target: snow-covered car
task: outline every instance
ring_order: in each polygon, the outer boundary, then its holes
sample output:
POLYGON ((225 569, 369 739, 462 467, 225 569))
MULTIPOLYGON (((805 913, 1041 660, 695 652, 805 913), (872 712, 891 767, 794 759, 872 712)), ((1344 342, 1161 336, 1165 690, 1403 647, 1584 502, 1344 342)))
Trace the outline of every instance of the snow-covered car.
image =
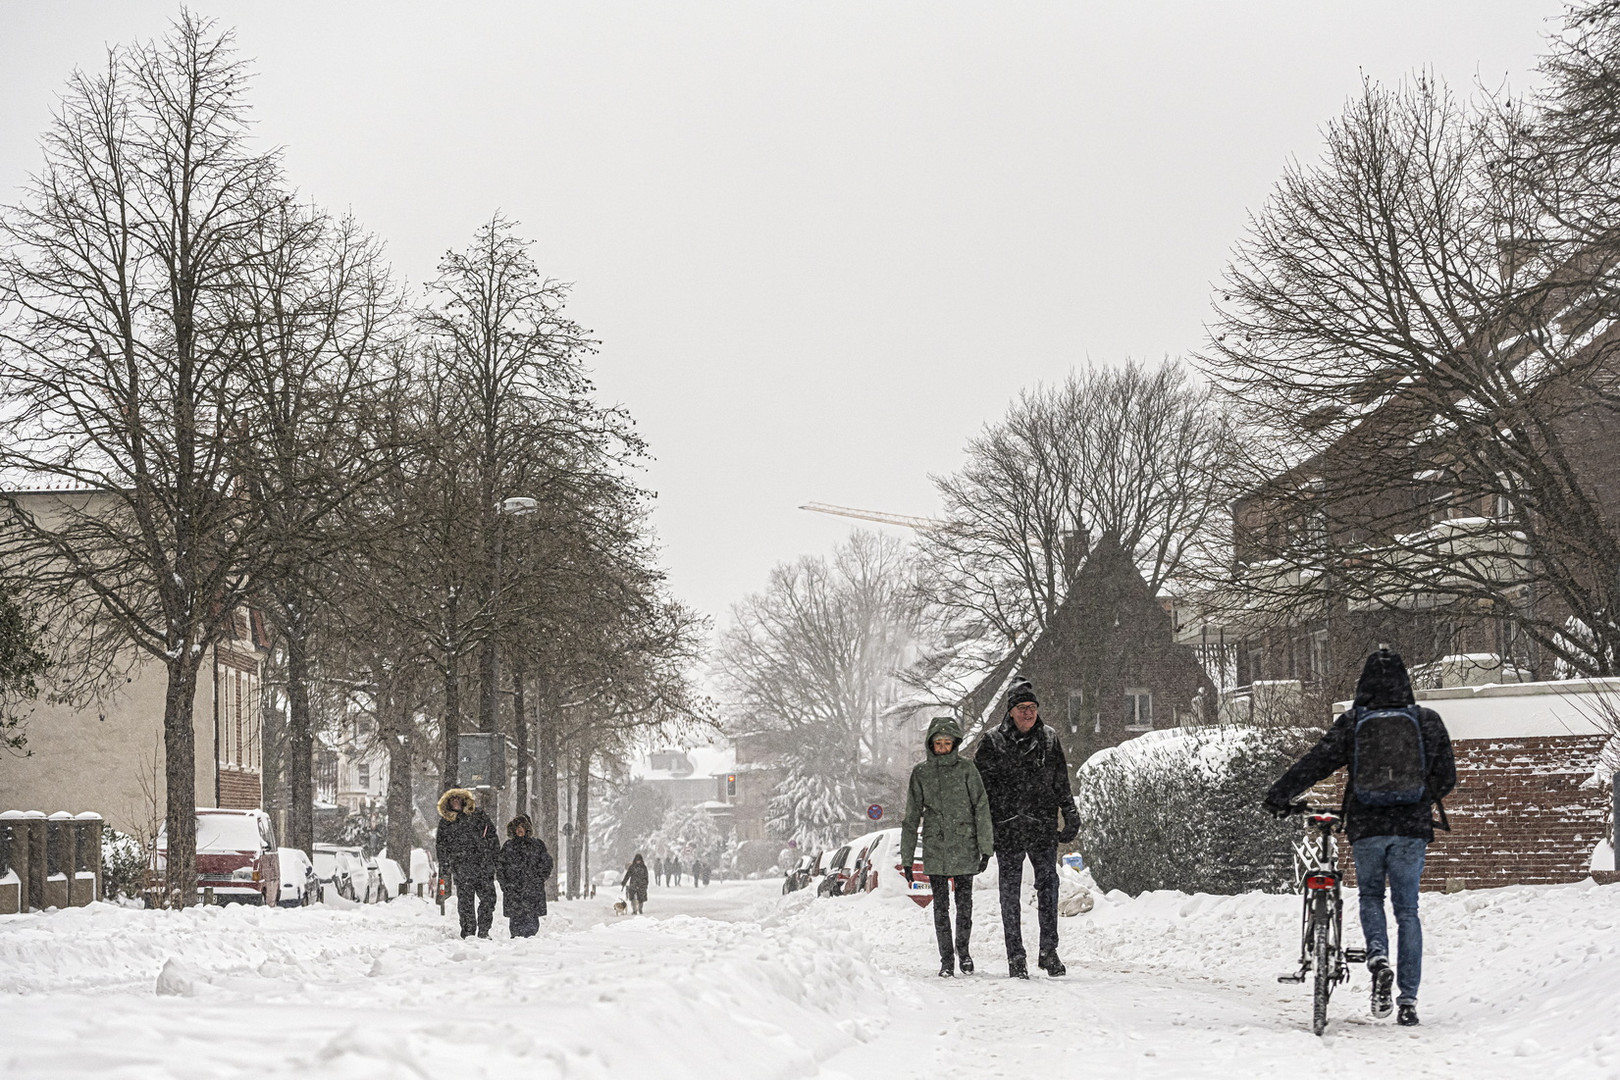
MULTIPOLYGON (((198 890, 206 895, 210 890, 216 901, 262 905, 276 905, 280 895, 279 861, 273 826, 268 814, 261 810, 241 810, 204 808, 196 810, 196 861, 198 890)), ((166 867, 167 837, 165 823, 157 838, 157 864, 160 871, 166 867)))
POLYGON ((286 907, 307 906, 319 899, 320 882, 309 856, 298 848, 280 848, 277 853, 280 873, 279 906, 286 907))
POLYGON ((313 862, 323 890, 329 889, 337 895, 355 902, 366 903, 379 902, 382 898, 382 881, 373 861, 369 866, 360 848, 318 843, 314 845, 313 862))
POLYGON ((397 861, 385 856, 378 856, 375 861, 381 887, 383 900, 391 900, 402 894, 407 878, 404 870, 397 861))
POLYGON ((847 879, 848 871, 846 863, 854 861, 851 845, 845 844, 834 851, 827 861, 823 871, 822 879, 817 888, 817 896, 835 896, 840 894, 844 883, 847 879))

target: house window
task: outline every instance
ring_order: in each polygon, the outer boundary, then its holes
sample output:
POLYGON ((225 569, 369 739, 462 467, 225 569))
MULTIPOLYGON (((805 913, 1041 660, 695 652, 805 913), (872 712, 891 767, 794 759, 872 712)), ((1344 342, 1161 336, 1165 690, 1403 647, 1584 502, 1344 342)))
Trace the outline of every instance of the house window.
POLYGON ((1084 714, 1084 695, 1083 690, 1070 690, 1067 696, 1067 715, 1069 732, 1077 734, 1079 732, 1084 714))
POLYGON ((1153 725, 1152 714, 1152 693, 1145 689, 1136 688, 1125 690, 1125 727, 1130 730, 1144 730, 1151 729, 1153 725))
POLYGON ((358 786, 363 791, 369 792, 370 788, 370 768, 369 763, 359 763, 357 767, 358 786))

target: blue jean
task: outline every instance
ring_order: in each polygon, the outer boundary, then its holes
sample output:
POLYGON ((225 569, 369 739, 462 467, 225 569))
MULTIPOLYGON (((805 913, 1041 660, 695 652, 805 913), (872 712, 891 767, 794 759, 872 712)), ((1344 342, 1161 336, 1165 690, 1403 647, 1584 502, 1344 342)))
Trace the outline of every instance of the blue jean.
POLYGON ((1422 969, 1422 930, 1418 912, 1419 886, 1426 855, 1427 841, 1420 838, 1392 836, 1375 836, 1355 841, 1353 848, 1359 894, 1360 917, 1368 958, 1389 956, 1388 932, 1384 904, 1387 883, 1398 931, 1398 950, 1396 967, 1399 1004, 1416 1004, 1422 969))

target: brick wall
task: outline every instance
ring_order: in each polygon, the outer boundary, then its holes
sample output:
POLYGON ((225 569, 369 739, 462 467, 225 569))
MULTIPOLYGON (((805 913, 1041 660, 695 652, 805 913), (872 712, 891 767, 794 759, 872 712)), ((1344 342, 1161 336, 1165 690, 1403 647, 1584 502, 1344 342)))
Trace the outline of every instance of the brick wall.
POLYGON ((260 775, 222 767, 219 774, 220 807, 230 809, 256 809, 260 807, 261 788, 260 775))
MULTIPOLYGON (((1459 786, 1444 802, 1453 831, 1436 831, 1436 840, 1428 849, 1423 888, 1444 889, 1449 880, 1467 888, 1574 882, 1587 877, 1592 849, 1611 827, 1611 801, 1606 788, 1580 786, 1594 775, 1607 735, 1562 735, 1453 740, 1459 786)), ((1309 793, 1312 804, 1337 807, 1342 792, 1343 772, 1309 793)), ((1354 885, 1353 868, 1346 865, 1347 881, 1354 885)))

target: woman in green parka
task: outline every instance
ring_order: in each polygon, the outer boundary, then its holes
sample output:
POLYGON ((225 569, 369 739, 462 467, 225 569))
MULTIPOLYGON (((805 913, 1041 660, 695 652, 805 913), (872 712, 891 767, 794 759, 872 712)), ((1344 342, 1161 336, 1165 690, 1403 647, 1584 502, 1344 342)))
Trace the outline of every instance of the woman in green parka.
POLYGON ((957 755, 963 732, 953 719, 946 717, 931 720, 925 741, 926 759, 914 767, 910 777, 905 815, 902 824, 900 857, 904 875, 911 881, 920 823, 922 834, 922 861, 932 889, 935 927, 941 958, 940 976, 952 977, 958 964, 965 975, 975 970, 969 947, 972 919, 972 877, 986 868, 994 849, 992 824, 987 797, 977 767, 957 755), (952 892, 956 902, 955 934, 953 943, 950 908, 952 892))

